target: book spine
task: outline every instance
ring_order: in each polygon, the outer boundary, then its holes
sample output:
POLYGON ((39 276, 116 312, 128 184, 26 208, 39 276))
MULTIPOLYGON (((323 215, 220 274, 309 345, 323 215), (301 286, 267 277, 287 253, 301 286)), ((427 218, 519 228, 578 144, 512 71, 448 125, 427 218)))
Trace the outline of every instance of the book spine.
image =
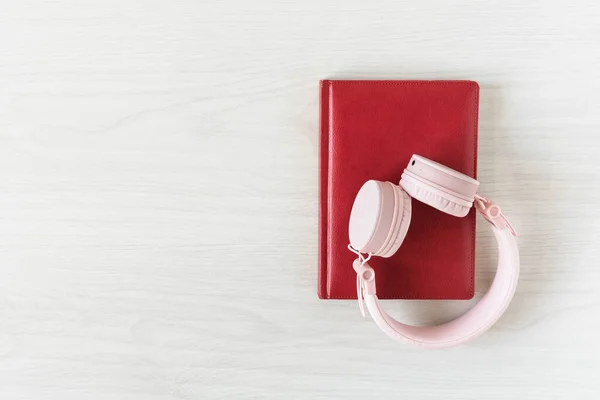
POLYGON ((324 299, 330 298, 328 287, 328 274, 329 270, 328 261, 328 204, 329 200, 328 196, 329 152, 329 139, 330 135, 329 118, 329 101, 330 81, 323 79, 320 83, 320 117, 319 182, 319 204, 318 231, 318 289, 317 293, 319 298, 324 299))

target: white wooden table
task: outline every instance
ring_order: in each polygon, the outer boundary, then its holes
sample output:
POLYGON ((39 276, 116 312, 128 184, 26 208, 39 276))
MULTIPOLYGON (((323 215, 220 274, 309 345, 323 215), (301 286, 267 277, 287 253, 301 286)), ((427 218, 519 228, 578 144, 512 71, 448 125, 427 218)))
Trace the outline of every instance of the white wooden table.
MULTIPOLYGON (((600 7, 597 2, 527 1, 460 2, 430 1, 239 1, 30 0, 3 2, 0 12, 0 398, 5 399, 459 399, 597 399, 600 395, 600 216, 600 7), (395 344, 382 335, 371 321, 361 319, 355 302, 326 302, 316 299, 318 130, 318 82, 319 78, 476 79, 481 85, 479 172, 483 191, 501 204, 521 234, 522 276, 514 303, 492 331, 471 344, 444 351, 424 351, 395 344)), ((387 304, 395 316, 413 323, 440 323, 464 312, 473 302, 391 302, 387 304)), ((484 224, 478 224, 477 296, 487 289, 495 266, 495 246, 484 224)))

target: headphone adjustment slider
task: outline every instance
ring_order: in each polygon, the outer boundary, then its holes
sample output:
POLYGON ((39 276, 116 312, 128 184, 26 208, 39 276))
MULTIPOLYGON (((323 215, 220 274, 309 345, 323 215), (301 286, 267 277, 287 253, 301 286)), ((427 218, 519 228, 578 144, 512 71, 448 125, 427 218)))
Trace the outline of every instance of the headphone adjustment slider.
POLYGON ((500 230, 508 228, 512 235, 514 236, 518 235, 508 220, 502 212, 501 208, 490 200, 482 196, 476 195, 475 198, 475 207, 482 216, 484 218, 495 227, 500 230))

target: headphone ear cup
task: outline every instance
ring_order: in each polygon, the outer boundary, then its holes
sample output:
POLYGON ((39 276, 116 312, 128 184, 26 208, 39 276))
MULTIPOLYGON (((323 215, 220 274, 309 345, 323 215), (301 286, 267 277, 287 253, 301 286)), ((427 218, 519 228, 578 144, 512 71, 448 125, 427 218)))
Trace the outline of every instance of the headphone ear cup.
POLYGON ((411 222, 412 204, 411 197, 399 186, 393 184, 395 196, 398 200, 395 210, 395 223, 389 239, 390 239, 386 246, 382 250, 380 256, 386 258, 390 257, 397 252, 406 236, 411 222))
POLYGON ((471 207, 469 203, 464 200, 452 195, 448 193, 445 193, 437 189, 415 180, 409 176, 403 175, 400 181, 400 187, 413 198, 420 201, 445 213, 458 217, 463 217, 467 215, 471 207))
POLYGON ((389 182, 383 182, 370 180, 363 185, 357 194, 350 215, 348 231, 351 246, 358 251, 382 257, 390 257, 397 251, 407 233, 410 222, 411 208, 411 197, 399 187, 389 182))

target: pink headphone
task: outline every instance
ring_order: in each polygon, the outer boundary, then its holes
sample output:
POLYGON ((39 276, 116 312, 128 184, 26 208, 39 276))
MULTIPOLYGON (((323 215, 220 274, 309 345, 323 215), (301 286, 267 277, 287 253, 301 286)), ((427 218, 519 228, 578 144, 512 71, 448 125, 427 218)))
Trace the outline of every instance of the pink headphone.
POLYGON ((479 182, 474 179, 419 155, 413 155, 402 175, 399 186, 386 182, 370 180, 363 185, 356 196, 352 209, 349 224, 350 250, 359 255, 352 265, 357 273, 357 288, 360 308, 364 316, 364 303, 377 325, 390 337, 400 342, 406 342, 429 348, 442 348, 454 346, 474 338, 486 331, 499 319, 509 305, 516 288, 519 272, 519 255, 515 237, 516 233, 497 205, 477 194, 479 182), (390 257, 398 250, 407 233, 411 218, 411 197, 446 213, 458 217, 465 217, 473 205, 492 226, 499 248, 499 259, 496 275, 489 291, 471 310, 454 320, 438 326, 418 327, 402 324, 383 311, 376 295, 375 272, 367 263, 371 256, 390 257))

